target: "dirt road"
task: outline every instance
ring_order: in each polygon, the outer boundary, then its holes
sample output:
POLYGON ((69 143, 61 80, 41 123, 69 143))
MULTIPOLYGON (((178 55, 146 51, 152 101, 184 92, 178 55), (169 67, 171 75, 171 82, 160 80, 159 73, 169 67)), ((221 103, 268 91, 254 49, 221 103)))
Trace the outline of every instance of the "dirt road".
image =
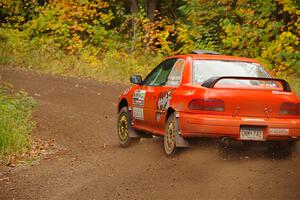
POLYGON ((259 145, 251 145, 245 149, 238 145, 229 150, 224 150, 220 148, 215 140, 203 139, 196 145, 182 152, 173 159, 168 158, 164 155, 161 138, 144 139, 139 143, 126 149, 122 149, 118 146, 116 134, 116 111, 115 107, 118 95, 126 86, 101 83, 95 81, 36 74, 37 73, 3 69, 0 71, 3 80, 13 83, 16 88, 22 88, 38 100, 38 106, 34 114, 34 118, 39 125, 33 134, 44 139, 55 139, 62 150, 46 159, 41 160, 39 164, 16 170, 8 175, 9 181, 0 181, 0 199, 161 199, 300 199, 300 151, 299 143, 291 154, 273 154, 268 152, 265 146, 259 145))

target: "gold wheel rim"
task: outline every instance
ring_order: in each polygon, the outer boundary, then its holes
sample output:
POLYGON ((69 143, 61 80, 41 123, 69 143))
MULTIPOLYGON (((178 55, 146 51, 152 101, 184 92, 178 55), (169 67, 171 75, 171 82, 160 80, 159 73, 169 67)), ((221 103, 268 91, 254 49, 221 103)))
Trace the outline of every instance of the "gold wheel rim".
POLYGON ((128 137, 129 133, 128 135, 128 122, 127 117, 125 113, 122 113, 119 120, 119 125, 118 129, 119 137, 121 141, 125 141, 128 137))
POLYGON ((175 134, 174 123, 172 122, 170 122, 168 126, 167 133, 166 138, 167 136, 166 140, 167 146, 169 150, 173 149, 175 145, 175 134))

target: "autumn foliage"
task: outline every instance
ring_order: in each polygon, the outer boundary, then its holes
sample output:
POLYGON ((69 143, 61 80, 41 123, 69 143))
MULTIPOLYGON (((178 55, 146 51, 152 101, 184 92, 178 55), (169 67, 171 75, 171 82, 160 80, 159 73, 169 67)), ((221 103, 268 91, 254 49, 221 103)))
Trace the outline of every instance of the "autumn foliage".
POLYGON ((1 51, 0 62, 26 65, 32 68, 58 73, 90 76, 98 78, 106 74, 110 74, 121 79, 134 72, 145 74, 156 64, 156 58, 167 55, 186 53, 193 49, 211 49, 227 54, 256 58, 262 62, 272 71, 276 74, 300 74, 300 51, 299 47, 300 25, 300 6, 297 0, 267 0, 261 1, 239 0, 179 0, 175 1, 163 0, 155 0, 157 8, 149 17, 149 5, 149 1, 79 0, 33 0, 29 1, 13 0, 1 0, 0 5, 0 13, 1 17, 0 34, 1 51), (38 56, 38 60, 26 58, 33 53, 38 56), (42 66, 44 62, 48 62, 46 66, 42 66), (141 2, 148 2, 146 6, 141 2), (62 66, 51 67, 58 64, 62 66), (115 73, 111 68, 113 64, 115 73), (153 63, 148 62, 154 59, 153 63), (126 62, 122 59, 126 57, 126 62))

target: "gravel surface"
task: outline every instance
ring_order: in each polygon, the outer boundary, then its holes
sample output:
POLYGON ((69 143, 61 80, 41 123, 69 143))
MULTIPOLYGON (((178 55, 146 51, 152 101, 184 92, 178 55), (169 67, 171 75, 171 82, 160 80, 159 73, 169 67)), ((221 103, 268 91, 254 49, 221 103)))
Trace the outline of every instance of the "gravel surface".
POLYGON ((118 96, 127 86, 116 84, 100 83, 92 80, 44 75, 21 70, 0 69, 1 80, 12 82, 17 89, 22 88, 38 100, 38 106, 34 114, 34 119, 38 124, 33 134, 36 137, 47 140, 55 140, 61 148, 58 152, 30 166, 14 170, 9 173, 0 172, 0 199, 138 199, 234 199, 300 199, 300 143, 290 152, 268 152, 266 145, 254 144, 244 147, 239 144, 235 144, 229 149, 221 149, 215 139, 201 139, 193 144, 192 148, 183 150, 173 158, 168 158, 164 155, 162 138, 142 139, 140 143, 125 149, 119 147, 116 134, 116 105, 118 96))

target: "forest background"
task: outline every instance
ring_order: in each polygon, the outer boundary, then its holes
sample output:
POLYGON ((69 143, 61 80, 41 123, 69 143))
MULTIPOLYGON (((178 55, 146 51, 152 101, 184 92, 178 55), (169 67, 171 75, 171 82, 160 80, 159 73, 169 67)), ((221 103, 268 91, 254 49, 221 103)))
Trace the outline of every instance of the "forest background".
POLYGON ((286 78, 290 81, 295 90, 299 91, 300 57, 299 39, 300 33, 300 0, 118 0, 21 0, 0 0, 0 64, 5 65, 27 68, 50 73, 65 75, 90 77, 98 80, 124 82, 128 82, 128 77, 132 74, 140 74, 145 75, 159 63, 165 56, 186 53, 194 49, 203 49, 214 50, 226 54, 254 58, 259 60, 269 69, 274 76, 286 78))

